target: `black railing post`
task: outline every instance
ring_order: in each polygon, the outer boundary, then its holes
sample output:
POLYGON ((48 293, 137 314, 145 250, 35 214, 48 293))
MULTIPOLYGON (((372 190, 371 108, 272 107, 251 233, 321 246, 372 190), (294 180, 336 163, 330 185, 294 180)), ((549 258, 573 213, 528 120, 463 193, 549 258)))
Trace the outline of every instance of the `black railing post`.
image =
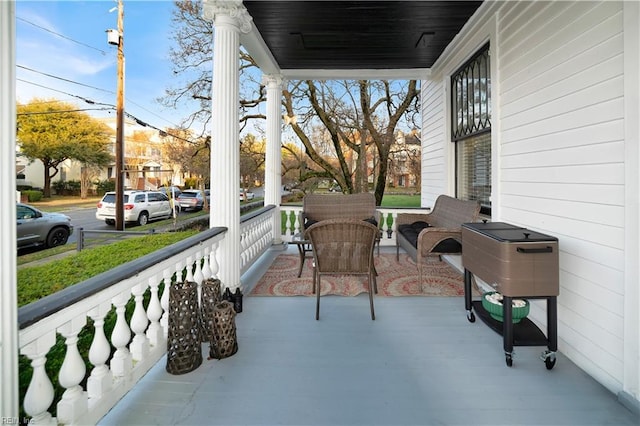
POLYGON ((77 228, 77 251, 80 252, 84 247, 84 231, 82 227, 78 227, 80 228, 77 228))

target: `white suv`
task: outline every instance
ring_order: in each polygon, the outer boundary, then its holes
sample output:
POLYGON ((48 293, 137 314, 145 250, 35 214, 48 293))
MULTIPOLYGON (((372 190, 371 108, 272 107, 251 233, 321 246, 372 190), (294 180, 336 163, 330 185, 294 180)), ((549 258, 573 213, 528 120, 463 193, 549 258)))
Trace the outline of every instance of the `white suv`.
MULTIPOLYGON (((173 212, 169 198, 164 193, 156 191, 139 191, 129 190, 124 192, 124 222, 135 222, 140 225, 145 225, 151 220, 155 220, 164 219, 172 217, 173 212)), ((115 192, 107 192, 102 199, 97 205, 96 218, 99 220, 103 220, 109 225, 115 225, 115 216, 116 196, 115 192)))

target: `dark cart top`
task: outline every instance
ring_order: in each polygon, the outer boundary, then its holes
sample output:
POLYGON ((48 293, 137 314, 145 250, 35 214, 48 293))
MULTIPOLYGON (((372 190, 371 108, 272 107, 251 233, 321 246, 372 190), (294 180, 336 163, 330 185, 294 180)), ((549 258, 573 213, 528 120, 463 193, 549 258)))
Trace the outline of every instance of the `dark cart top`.
POLYGON ((557 238, 552 236, 502 222, 487 222, 485 223, 464 223, 461 227, 475 231, 501 242, 511 243, 544 242, 558 242, 557 238))

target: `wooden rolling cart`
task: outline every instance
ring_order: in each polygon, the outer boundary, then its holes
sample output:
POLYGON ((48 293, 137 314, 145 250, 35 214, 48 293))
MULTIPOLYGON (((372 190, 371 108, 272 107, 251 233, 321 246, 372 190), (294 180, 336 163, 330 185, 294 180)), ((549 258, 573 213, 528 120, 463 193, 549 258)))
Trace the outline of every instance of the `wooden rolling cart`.
POLYGON ((547 369, 552 369, 556 363, 557 339, 557 298, 559 291, 558 240, 554 237, 502 222, 486 222, 462 224, 462 259, 465 272, 465 304, 468 322, 475 322, 474 310, 483 321, 492 329, 503 336, 503 344, 507 366, 513 366, 513 346, 547 346, 547 350, 541 354, 547 369), (525 318, 516 324, 512 323, 512 302, 514 298, 535 299, 547 299, 547 332, 546 336, 530 319, 525 318), (503 296, 503 321, 495 320, 484 308, 481 301, 472 301, 471 281, 473 274, 490 285, 503 296))

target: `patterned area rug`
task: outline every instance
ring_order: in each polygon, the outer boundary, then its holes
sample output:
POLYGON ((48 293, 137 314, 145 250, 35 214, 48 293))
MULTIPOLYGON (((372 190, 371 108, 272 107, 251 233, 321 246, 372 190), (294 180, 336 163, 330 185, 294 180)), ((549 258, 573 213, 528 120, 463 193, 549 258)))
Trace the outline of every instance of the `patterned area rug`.
MULTIPOLYGON (((378 291, 377 296, 464 296, 464 286, 463 275, 458 272, 445 262, 441 262, 436 259, 430 260, 428 265, 423 268, 423 275, 421 283, 415 262, 406 254, 400 254, 400 260, 396 261, 395 254, 386 254, 375 255, 375 264, 378 274, 377 279, 378 291)), ((294 254, 281 254, 276 259, 251 292, 249 296, 312 296, 312 259, 306 259, 301 278, 297 277, 299 265, 299 256, 294 254)), ((337 275, 335 276, 323 276, 321 283, 321 295, 328 295, 355 296, 366 291, 366 277, 360 276, 337 275)))

